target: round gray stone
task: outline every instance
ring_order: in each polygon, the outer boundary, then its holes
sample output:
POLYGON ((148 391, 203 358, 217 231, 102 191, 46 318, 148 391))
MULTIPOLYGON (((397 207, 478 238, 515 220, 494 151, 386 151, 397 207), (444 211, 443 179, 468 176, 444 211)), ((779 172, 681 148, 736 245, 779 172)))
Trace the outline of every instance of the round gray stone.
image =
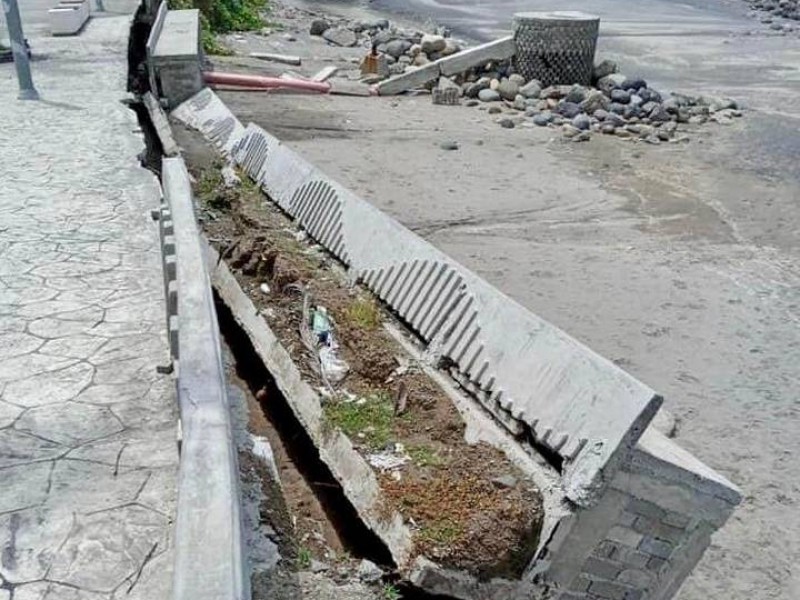
POLYGON ((496 91, 488 88, 487 89, 483 89, 478 92, 478 99, 483 102, 490 102, 499 101, 501 98, 500 94, 496 91))

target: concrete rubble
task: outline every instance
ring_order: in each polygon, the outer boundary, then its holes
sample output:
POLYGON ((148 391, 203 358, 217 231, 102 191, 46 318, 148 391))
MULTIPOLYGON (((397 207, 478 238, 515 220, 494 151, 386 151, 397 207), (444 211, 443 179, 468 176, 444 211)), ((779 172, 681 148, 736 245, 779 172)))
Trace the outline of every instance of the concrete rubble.
POLYGON ((515 43, 510 36, 472 47, 450 37, 448 30, 440 29, 434 33, 398 28, 385 19, 370 21, 339 21, 334 25, 322 19, 312 21, 309 31, 313 35, 320 35, 335 45, 373 48, 387 65, 385 71, 361 80, 367 84, 375 84, 373 90, 383 97, 420 89, 431 92, 435 104, 457 104, 488 109, 488 114, 506 113, 494 120, 500 127, 509 129, 521 126, 550 127, 560 132, 564 140, 589 141, 594 133, 655 144, 688 140, 680 125, 698 126, 710 122, 726 125, 743 114, 740 105, 731 98, 662 93, 654 89, 641 77, 623 75, 614 61, 604 59, 595 65, 591 86, 571 85, 544 86, 537 80, 526 81, 514 68, 515 43))

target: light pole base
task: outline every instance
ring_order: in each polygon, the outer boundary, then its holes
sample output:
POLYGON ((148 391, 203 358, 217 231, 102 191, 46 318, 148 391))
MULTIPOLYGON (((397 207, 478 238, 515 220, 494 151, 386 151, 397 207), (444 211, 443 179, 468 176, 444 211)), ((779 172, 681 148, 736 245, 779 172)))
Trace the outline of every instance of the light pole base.
POLYGON ((19 92, 18 99, 23 100, 39 100, 40 98, 38 92, 34 89, 28 89, 26 90, 22 90, 19 92))

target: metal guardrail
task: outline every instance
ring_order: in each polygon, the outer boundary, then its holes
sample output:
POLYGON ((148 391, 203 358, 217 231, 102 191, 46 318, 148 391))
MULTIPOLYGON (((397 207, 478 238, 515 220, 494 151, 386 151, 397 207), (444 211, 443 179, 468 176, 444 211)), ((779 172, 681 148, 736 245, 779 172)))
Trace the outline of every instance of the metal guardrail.
POLYGON ((165 203, 161 210, 160 220, 170 345, 177 368, 177 393, 182 433, 177 514, 175 529, 175 560, 173 586, 173 600, 250 600, 249 578, 244 554, 240 513, 239 476, 222 364, 217 320, 203 246, 195 216, 189 176, 181 157, 163 159, 162 182, 165 203))

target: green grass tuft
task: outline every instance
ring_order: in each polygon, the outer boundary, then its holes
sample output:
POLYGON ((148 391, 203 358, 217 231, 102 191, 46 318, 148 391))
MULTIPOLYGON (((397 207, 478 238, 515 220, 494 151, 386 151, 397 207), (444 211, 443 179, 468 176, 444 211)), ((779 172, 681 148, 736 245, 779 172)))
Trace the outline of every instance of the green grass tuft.
POLYGON ((305 547, 301 547, 298 552, 298 556, 297 560, 298 568, 302 570, 307 569, 311 566, 312 559, 312 555, 309 549, 305 547))
POLYGON ((440 545, 449 545, 455 542, 461 536, 463 532, 460 526, 452 521, 447 519, 442 519, 427 524, 421 528, 419 535, 421 539, 440 545))
POLYGON ((395 585, 391 584, 385 584, 382 590, 382 594, 383 600, 402 600, 402 594, 395 585))
POLYGON ((431 467, 441 466, 446 461, 434 450, 431 447, 423 445, 414 445, 407 448, 407 452, 415 464, 419 466, 433 466, 431 467))
POLYGON ((392 440, 392 428, 394 417, 394 406, 388 395, 379 393, 366 398, 351 402, 340 400, 333 400, 325 404, 324 408, 327 421, 332 425, 338 428, 355 442, 364 442, 370 449, 377 450, 385 447, 392 440), (363 438, 358 435, 363 434, 363 438))
POLYGON ((370 298, 359 297, 350 304, 346 310, 345 319, 352 327, 368 330, 376 329, 381 324, 381 313, 376 303, 370 298))

